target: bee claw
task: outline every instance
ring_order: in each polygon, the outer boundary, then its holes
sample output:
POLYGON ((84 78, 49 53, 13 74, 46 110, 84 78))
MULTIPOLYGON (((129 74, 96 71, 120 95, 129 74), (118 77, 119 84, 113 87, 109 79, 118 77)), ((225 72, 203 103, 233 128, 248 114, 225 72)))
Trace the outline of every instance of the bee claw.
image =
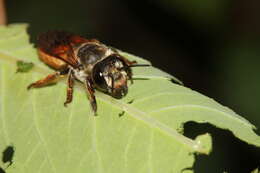
POLYGON ((130 62, 133 64, 137 64, 137 61, 133 60, 135 61, 130 62))
POLYGON ((68 103, 69 102, 64 102, 64 107, 67 107, 68 103))
POLYGON ((31 84, 27 86, 27 90, 31 90, 29 89, 33 88, 34 84, 31 84))
POLYGON ((92 111, 93 116, 98 116, 97 112, 92 111))

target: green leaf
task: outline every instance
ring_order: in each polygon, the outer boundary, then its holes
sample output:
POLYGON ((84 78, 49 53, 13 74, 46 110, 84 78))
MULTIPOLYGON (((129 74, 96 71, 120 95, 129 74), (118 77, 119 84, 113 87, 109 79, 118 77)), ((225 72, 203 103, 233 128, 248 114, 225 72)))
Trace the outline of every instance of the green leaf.
MULTIPOLYGON (((254 126, 231 110, 221 105, 209 98, 189 89, 171 82, 172 76, 153 67, 134 68, 133 72, 135 78, 149 78, 149 80, 136 80, 133 85, 129 85, 129 93, 124 99, 117 100, 101 92, 96 92, 98 107, 98 116, 93 116, 82 84, 77 83, 73 102, 66 108, 62 105, 66 97, 66 81, 64 80, 53 86, 27 91, 26 87, 34 81, 42 78, 53 71, 38 59, 36 51, 29 42, 29 37, 26 32, 27 25, 17 24, 0 28, 0 151, 4 151, 9 146, 14 146, 13 164, 8 167, 8 173, 53 172, 71 173, 92 172, 181 172, 192 172, 191 168, 195 160, 194 153, 208 153, 211 149, 211 139, 209 134, 202 134, 194 140, 182 135, 183 124, 189 121, 195 121, 201 123, 210 123, 218 127, 232 131, 235 136, 248 143, 260 146, 260 137, 253 132, 254 126), (34 63, 34 68, 27 73, 16 73, 16 64, 18 60, 34 63)), ((145 60, 122 52, 127 58, 136 60, 141 63, 150 63, 145 60)), ((0 167, 5 168, 9 163, 0 163, 0 167)))

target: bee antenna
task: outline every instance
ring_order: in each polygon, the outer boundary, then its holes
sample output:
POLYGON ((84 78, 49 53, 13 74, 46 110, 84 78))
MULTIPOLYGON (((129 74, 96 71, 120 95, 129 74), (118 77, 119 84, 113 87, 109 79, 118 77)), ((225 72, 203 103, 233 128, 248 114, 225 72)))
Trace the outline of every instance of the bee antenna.
POLYGON ((143 67, 152 66, 149 64, 130 64, 132 65, 121 67, 123 68, 119 68, 122 70, 125 69, 129 67, 143 67))
POLYGON ((133 65, 129 65, 129 67, 143 67, 152 66, 149 64, 131 64, 133 65))

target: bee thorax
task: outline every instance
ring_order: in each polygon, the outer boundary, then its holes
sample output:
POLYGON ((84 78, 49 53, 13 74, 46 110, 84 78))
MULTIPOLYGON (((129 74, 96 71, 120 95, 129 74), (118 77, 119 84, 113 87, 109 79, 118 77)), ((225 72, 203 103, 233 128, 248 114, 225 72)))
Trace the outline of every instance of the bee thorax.
POLYGON ((76 79, 84 83, 85 82, 87 77, 88 77, 88 75, 84 70, 78 69, 73 69, 73 73, 76 79))

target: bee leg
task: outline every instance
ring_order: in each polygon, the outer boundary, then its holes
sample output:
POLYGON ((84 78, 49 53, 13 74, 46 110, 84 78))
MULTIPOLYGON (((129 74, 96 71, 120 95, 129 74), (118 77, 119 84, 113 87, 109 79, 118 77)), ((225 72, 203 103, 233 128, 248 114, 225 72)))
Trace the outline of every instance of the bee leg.
POLYGON ((127 76, 129 81, 130 79, 131 84, 133 84, 133 81, 132 74, 133 76, 131 68, 128 72, 127 70, 127 76))
POLYGON ((87 95, 91 105, 93 111, 96 116, 97 106, 96 99, 94 93, 95 92, 90 79, 87 79, 85 83, 85 84, 87 91, 87 95))
POLYGON ((63 71, 59 71, 49 75, 46 77, 31 84, 27 87, 28 90, 32 88, 37 88, 45 86, 53 82, 57 79, 62 75, 64 75, 68 73, 68 69, 67 69, 63 71))
MULTIPOLYGON (((122 56, 120 56, 121 60, 125 62, 127 66, 130 66, 134 64, 138 64, 137 63, 136 61, 130 61, 126 58, 122 56)), ((128 79, 130 80, 131 84, 133 84, 132 73, 132 72, 130 69, 127 73, 128 79)))
POLYGON ((67 85, 68 86, 67 89, 67 97, 65 103, 64 101, 64 106, 67 107, 67 104, 72 102, 73 96, 73 91, 74 81, 74 77, 70 69, 68 76, 67 85))

